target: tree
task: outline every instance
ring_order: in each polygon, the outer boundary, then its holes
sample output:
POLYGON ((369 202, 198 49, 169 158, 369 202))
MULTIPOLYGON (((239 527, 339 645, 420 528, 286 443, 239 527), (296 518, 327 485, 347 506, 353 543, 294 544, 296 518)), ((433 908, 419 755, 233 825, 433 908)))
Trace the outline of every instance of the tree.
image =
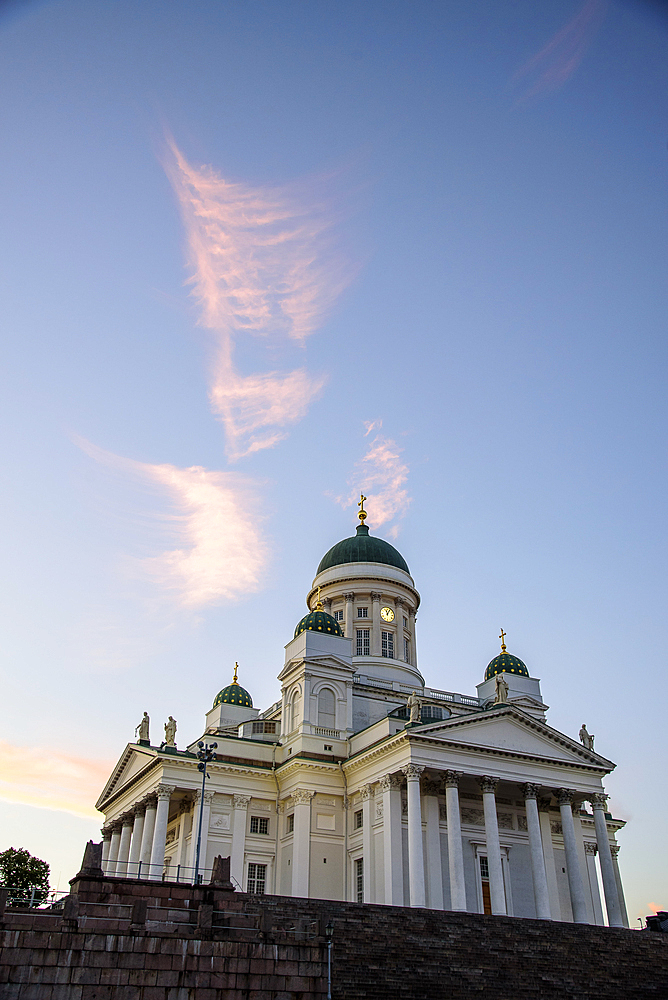
POLYGON ((47 863, 33 856, 26 849, 15 849, 11 847, 0 854, 0 884, 14 890, 11 894, 12 901, 17 905, 42 902, 47 896, 49 889, 49 877, 50 869, 47 863))

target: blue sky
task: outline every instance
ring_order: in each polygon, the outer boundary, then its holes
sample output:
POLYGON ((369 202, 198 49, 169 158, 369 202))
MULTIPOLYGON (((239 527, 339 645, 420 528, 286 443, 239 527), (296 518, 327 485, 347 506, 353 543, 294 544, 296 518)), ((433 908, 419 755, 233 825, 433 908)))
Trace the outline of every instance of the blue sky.
POLYGON ((371 529, 396 541, 424 598, 418 622, 419 665, 431 686, 472 693, 506 628, 509 648, 541 679, 551 724, 574 737, 583 721, 618 768, 607 782, 614 814, 629 820, 619 855, 632 919, 668 902, 668 870, 648 848, 668 819, 654 773, 663 753, 666 629, 666 220, 668 23, 659 5, 626 2, 462 3, 107 3, 67 1, 5 5, 0 16, 2 287, 3 538, 0 847, 25 846, 50 862, 63 883, 76 869, 85 840, 100 829, 91 807, 107 771, 148 709, 156 734, 169 713, 178 719, 180 745, 196 737, 216 691, 230 680, 234 660, 259 707, 278 697, 277 672, 319 559, 354 524, 354 492, 365 488, 371 529))

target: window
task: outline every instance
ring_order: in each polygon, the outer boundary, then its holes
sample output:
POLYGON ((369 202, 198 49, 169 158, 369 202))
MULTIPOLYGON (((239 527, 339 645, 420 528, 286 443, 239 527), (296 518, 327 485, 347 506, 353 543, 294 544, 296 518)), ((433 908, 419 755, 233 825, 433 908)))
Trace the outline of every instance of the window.
POLYGON ((406 628, 407 628, 408 624, 407 618, 405 617, 403 617, 403 627, 406 628))
POLYGON ((363 827, 363 810, 359 810, 354 813, 354 829, 359 829, 363 827))
POLYGON ((357 607, 357 618, 368 618, 368 607, 357 607))
POLYGON ((483 913, 488 914, 492 914, 490 885, 489 880, 489 868, 487 856, 480 855, 479 860, 483 908, 483 913))
POLYGON ((357 634, 356 655, 361 656, 370 655, 370 629, 356 629, 357 634))
POLYGON ((264 894, 266 882, 266 874, 267 864, 248 863, 247 890, 248 894, 264 894))
POLYGON ((294 833, 294 813, 287 815, 287 833, 294 833))
POLYGON ((269 833, 269 819, 266 817, 251 816, 250 823, 250 833, 266 835, 269 833))
POLYGON ((288 721, 289 724, 286 732, 291 732, 297 728, 299 715, 299 692, 295 690, 289 706, 288 721))
POLYGON ((406 638, 404 638, 404 658, 406 662, 410 662, 409 647, 409 640, 406 638))
POLYGON ((327 751, 332 751, 333 749, 333 745, 324 745, 324 750, 327 751))
POLYGON ((338 622, 339 622, 343 621, 344 617, 344 611, 342 610, 335 610, 333 614, 334 619, 338 622))
POLYGON ((381 631, 381 653, 384 658, 394 658, 394 634, 390 631, 381 631))
MULTIPOLYGON (((335 696, 333 690, 326 688, 322 688, 318 694, 318 726, 323 728, 334 729, 336 725, 336 715, 335 696)), ((321 735, 333 735, 327 733, 321 735)))
POLYGON ((276 732, 276 723, 268 721, 258 721, 252 723, 252 734, 270 733, 272 734, 276 732))
POLYGON ((364 867, 363 858, 355 859, 355 888, 356 900, 359 904, 364 902, 364 867))

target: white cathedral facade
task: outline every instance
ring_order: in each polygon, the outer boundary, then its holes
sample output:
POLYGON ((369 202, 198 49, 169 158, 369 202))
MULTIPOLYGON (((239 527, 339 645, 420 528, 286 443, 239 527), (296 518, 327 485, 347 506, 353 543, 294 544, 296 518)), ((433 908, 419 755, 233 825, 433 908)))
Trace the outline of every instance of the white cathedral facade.
POLYGON ((584 728, 584 744, 549 727, 539 681, 505 648, 489 665, 475 695, 428 688, 418 667, 414 621, 421 600, 404 558, 392 545, 370 534, 363 510, 355 535, 334 545, 322 559, 306 599, 309 610, 285 648, 280 700, 261 713, 236 678, 213 701, 199 742, 217 743, 203 794, 197 739, 180 751, 167 729, 167 744, 151 746, 146 720, 137 741, 127 746, 96 805, 104 813, 103 868, 108 876, 192 882, 196 871, 206 882, 216 856, 230 857, 232 883, 241 891, 521 916, 628 927, 617 857, 616 833, 624 824, 607 813, 603 779, 616 765, 596 752, 584 728))

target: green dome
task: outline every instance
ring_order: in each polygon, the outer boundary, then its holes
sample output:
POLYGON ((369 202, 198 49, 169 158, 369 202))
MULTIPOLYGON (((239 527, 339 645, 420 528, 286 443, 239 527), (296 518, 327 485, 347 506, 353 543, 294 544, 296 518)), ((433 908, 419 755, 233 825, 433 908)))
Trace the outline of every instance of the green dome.
POLYGON ((213 704, 213 708, 223 704, 236 705, 249 708, 253 708, 252 699, 248 691, 247 691, 236 682, 233 682, 218 693, 213 704))
POLYGON ((403 557, 392 545, 380 538, 369 536, 369 527, 361 523, 357 528, 356 535, 338 542, 325 554, 318 567, 316 576, 331 567, 348 563, 365 562, 379 563, 396 567, 409 574, 409 569, 403 557))
POLYGON ((505 672, 528 677, 529 672, 525 664, 518 658, 506 652, 502 652, 491 661, 488 665, 485 672, 484 679, 487 680, 498 674, 505 672))
POLYGON ((306 615, 296 626, 294 634, 295 639, 300 634, 307 630, 320 632, 341 637, 343 637, 343 633, 339 624, 332 616, 322 610, 315 610, 306 615))

